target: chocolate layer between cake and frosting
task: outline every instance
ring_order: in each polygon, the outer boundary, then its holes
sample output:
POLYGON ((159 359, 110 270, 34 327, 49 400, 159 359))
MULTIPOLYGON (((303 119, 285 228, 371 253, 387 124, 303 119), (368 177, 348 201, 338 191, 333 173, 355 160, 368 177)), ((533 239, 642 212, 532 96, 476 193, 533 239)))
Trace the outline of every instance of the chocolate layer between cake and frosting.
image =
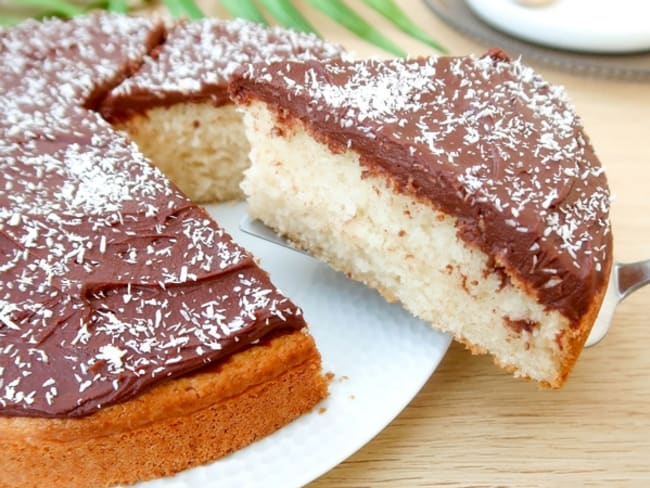
POLYGON ((479 248, 491 258, 490 272, 504 268, 503 279, 515 278, 520 286, 537 296, 538 301, 549 309, 559 311, 577 325, 607 282, 612 250, 612 240, 608 218, 610 198, 606 177, 579 119, 561 87, 550 85, 530 68, 496 50, 483 57, 445 57, 387 61, 336 62, 324 65, 314 62, 271 63, 244 70, 231 86, 231 96, 244 105, 261 99, 281 120, 299 119, 313 137, 338 154, 350 149, 358 153, 365 176, 384 176, 400 192, 457 218, 457 235, 468 245, 479 248))
POLYGON ((94 15, 70 21, 27 22, 20 27, 0 32, 0 109, 4 115, 0 123, 0 391, 0 416, 79 417, 131 398, 160 380, 180 376, 224 357, 280 330, 296 330, 306 326, 299 309, 277 290, 249 254, 212 221, 205 211, 188 200, 131 144, 95 112, 88 110, 116 83, 132 72, 161 39, 162 27, 158 21, 111 15, 94 15))

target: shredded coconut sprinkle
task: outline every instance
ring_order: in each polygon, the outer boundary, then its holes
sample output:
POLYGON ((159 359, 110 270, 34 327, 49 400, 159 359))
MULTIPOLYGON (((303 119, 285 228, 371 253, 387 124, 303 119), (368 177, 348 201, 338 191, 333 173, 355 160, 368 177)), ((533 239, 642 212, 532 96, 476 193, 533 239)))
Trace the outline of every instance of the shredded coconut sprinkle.
POLYGON ((127 141, 96 113, 83 107, 121 78, 126 66, 138 65, 146 55, 149 36, 160 27, 155 20, 109 15, 94 15, 69 21, 27 22, 0 35, 0 111, 0 264, 0 412, 12 415, 64 416, 84 415, 131 396, 155 380, 192 370, 216 359, 240 340, 253 341, 277 327, 302 327, 301 312, 271 284, 267 275, 254 264, 253 258, 182 194, 127 141))
POLYGON ((314 35, 278 28, 267 29, 255 23, 240 19, 229 21, 218 21, 206 19, 195 22, 180 24, 170 32, 168 38, 154 58, 148 58, 136 75, 122 83, 112 91, 111 96, 117 98, 143 92, 162 98, 171 93, 193 94, 202 92, 206 86, 225 86, 235 71, 262 62, 281 61, 291 59, 328 59, 346 57, 341 48, 321 40, 314 35))
POLYGON ((461 227, 477 229, 464 234, 540 290, 554 289, 566 285, 571 290, 570 278, 592 287, 593 281, 584 277, 600 271, 609 260, 609 216, 610 196, 604 172, 562 87, 551 85, 519 60, 510 61, 504 54, 482 56, 446 57, 386 61, 334 62, 324 66, 312 62, 276 63, 255 66, 234 83, 234 94, 239 88, 244 102, 248 96, 274 102, 300 118, 316 132, 340 146, 360 152, 362 165, 380 169, 403 182, 403 191, 413 192, 439 206, 444 201, 444 210, 458 217, 461 227), (556 269, 563 279, 552 279, 539 272, 539 267, 556 269))

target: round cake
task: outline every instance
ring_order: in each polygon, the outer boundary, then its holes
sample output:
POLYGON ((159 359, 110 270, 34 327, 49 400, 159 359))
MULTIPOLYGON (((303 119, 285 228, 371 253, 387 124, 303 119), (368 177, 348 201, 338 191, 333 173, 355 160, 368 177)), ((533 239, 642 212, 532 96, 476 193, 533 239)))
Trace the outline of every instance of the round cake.
POLYGON ((30 21, 0 32, 0 166, 0 446, 4 453, 0 487, 63 487, 108 486, 168 475, 217 458, 269 434, 314 407, 328 392, 319 356, 300 309, 281 293, 247 251, 235 243, 196 203, 247 197, 250 212, 303 248, 466 344, 474 352, 488 352, 506 369, 550 387, 562 386, 582 349, 607 286, 612 259, 608 185, 602 167, 563 89, 549 84, 529 67, 497 50, 478 56, 352 62, 341 49, 313 36, 236 21, 180 22, 168 28, 156 19, 99 14, 68 20, 30 21))

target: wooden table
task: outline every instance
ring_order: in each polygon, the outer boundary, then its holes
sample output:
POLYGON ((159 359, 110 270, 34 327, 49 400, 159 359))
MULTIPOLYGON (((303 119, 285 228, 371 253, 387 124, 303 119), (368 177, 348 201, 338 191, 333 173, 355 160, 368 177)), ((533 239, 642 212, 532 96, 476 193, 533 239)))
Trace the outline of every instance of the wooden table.
MULTIPOLYGON (((535 384, 511 378, 493 365, 489 357, 474 357, 455 343, 425 387, 395 421, 352 457, 313 483, 310 487, 413 486, 650 486, 650 287, 637 292, 620 306, 610 333, 600 345, 584 351, 566 386, 561 391, 540 391, 535 384)), ((612 215, 617 260, 628 261, 650 258, 650 84, 596 80, 538 68, 550 81, 565 85, 606 169, 615 199, 612 215)), ((455 54, 482 53, 487 48, 460 35, 434 16, 419 0, 399 1, 408 13, 455 54)), ((296 2, 326 38, 340 43, 359 54, 386 56, 333 23, 304 2, 296 2)), ((412 55, 433 53, 424 45, 409 39, 357 0, 347 0, 412 55)), ((202 3, 213 14, 216 0, 202 3)))

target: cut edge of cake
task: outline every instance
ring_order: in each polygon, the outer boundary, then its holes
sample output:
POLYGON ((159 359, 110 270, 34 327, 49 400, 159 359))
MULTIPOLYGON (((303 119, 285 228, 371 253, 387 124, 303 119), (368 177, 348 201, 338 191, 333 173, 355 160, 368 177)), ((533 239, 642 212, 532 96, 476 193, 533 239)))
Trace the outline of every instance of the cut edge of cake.
POLYGON ((204 19, 196 22, 179 22, 170 29, 166 41, 145 59, 142 66, 121 83, 113 88, 101 105, 100 112, 114 127, 125 132, 154 163, 195 203, 210 203, 243 199, 240 184, 244 169, 249 166, 248 154, 250 147, 243 131, 241 116, 228 96, 227 83, 236 70, 249 68, 252 64, 291 59, 327 59, 346 56, 344 49, 310 34, 277 27, 267 27, 241 19, 228 20, 204 19))
POLYGON ((243 131, 241 115, 232 104, 215 107, 210 103, 180 102, 169 106, 149 108, 145 114, 134 115, 127 120, 112 124, 116 129, 123 131, 154 164, 184 193, 195 203, 207 203, 243 199, 240 184, 244 169, 249 166, 248 154, 250 147, 243 131))

